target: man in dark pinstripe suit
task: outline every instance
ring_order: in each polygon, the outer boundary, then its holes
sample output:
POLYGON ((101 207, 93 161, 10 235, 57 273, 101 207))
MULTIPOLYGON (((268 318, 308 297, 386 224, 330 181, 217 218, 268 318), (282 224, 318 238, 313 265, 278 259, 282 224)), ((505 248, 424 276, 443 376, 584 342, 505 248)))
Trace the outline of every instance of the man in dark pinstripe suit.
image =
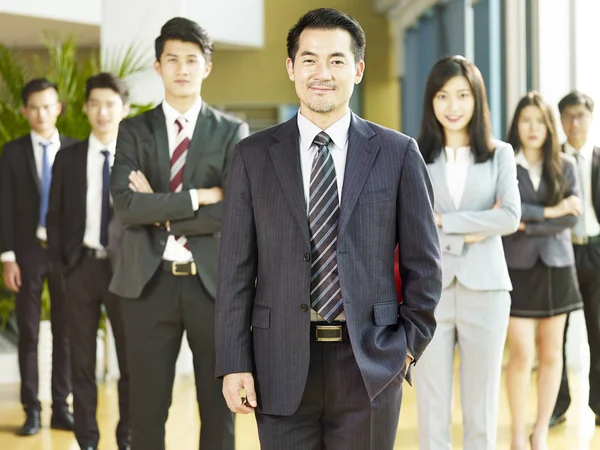
POLYGON ((231 410, 238 413, 256 412, 262 450, 306 450, 329 449, 384 450, 394 448, 404 378, 410 381, 409 364, 417 360, 431 339, 435 328, 434 310, 441 293, 441 273, 439 240, 432 207, 432 188, 415 140, 359 118, 348 109, 353 87, 361 81, 364 69, 365 36, 359 24, 346 14, 330 9, 318 9, 305 14, 288 34, 288 75, 295 85, 301 104, 298 115, 289 121, 251 136, 237 144, 226 192, 219 265, 216 313, 217 376, 223 377, 223 393, 231 410), (399 245, 401 270, 404 304, 398 305, 394 274, 394 249, 399 245))

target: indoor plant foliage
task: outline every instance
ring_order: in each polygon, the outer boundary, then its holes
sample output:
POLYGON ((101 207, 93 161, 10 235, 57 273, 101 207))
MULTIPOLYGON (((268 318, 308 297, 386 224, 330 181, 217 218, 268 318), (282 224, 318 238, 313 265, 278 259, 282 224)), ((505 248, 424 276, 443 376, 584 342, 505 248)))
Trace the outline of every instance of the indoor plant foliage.
MULTIPOLYGON (((74 36, 62 40, 49 34, 43 34, 44 49, 33 56, 33 64, 25 65, 19 51, 0 45, 0 153, 4 144, 28 133, 29 129, 27 122, 20 112, 21 102, 20 94, 25 83, 32 78, 44 77, 57 84, 61 102, 63 103, 63 112, 56 125, 62 134, 82 140, 88 137, 91 128, 83 109, 85 98, 85 84, 88 77, 101 71, 113 72, 126 81, 132 76, 148 70, 152 62, 151 54, 134 44, 122 49, 111 50, 100 55, 97 51, 85 52, 79 49, 74 36), (42 63, 41 53, 47 63, 42 63)), ((0 326, 4 328, 14 309, 14 295, 6 289, 0 273, 0 326)), ((42 302, 42 319, 49 319, 49 305, 47 289, 45 287, 42 302)), ((133 104, 131 110, 133 116, 150 108, 152 104, 133 104)))

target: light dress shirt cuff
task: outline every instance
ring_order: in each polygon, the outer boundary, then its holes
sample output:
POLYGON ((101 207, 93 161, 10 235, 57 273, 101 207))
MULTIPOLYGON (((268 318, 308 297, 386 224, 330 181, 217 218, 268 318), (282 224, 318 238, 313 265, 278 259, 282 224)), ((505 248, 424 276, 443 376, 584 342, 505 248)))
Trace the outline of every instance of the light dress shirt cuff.
POLYGON ((191 189, 189 191, 191 199, 193 210, 196 211, 199 209, 198 198, 198 194, 196 189, 191 189))
POLYGON ((3 262, 16 262, 16 255, 14 251, 8 251, 0 254, 0 261, 3 262))

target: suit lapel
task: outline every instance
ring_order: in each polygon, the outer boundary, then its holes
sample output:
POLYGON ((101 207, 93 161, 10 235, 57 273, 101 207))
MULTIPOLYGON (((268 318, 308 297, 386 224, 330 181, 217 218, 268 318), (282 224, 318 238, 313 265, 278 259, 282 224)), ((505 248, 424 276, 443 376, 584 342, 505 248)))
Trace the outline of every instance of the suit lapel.
POLYGON ((87 172, 89 140, 85 139, 79 146, 80 150, 78 154, 78 158, 74 161, 74 174, 72 175, 78 177, 76 186, 78 186, 79 194, 79 200, 84 221, 86 217, 87 201, 87 172))
POLYGON ((24 151, 27 162, 29 168, 35 184, 38 193, 40 193, 40 181, 38 172, 36 166, 33 145, 29 135, 24 138, 25 151, 24 151))
POLYGON ((364 186, 380 148, 377 143, 370 140, 377 135, 368 125, 365 121, 353 114, 348 135, 348 150, 340 208, 340 219, 338 229, 338 235, 342 234, 357 203, 358 197, 364 186))
POLYGON ((160 191, 167 192, 170 190, 170 157, 168 137, 166 126, 166 122, 161 103, 154 110, 151 116, 151 128, 153 131, 156 148, 158 171, 160 175, 160 191))
POLYGON ((441 153, 434 162, 428 165, 428 170, 432 179, 435 180, 434 185, 440 187, 436 191, 436 204, 439 205, 439 212, 452 212, 457 210, 454 202, 450 195, 448 188, 448 184, 446 176, 446 157, 443 149, 441 153))
POLYGON ((592 202, 595 206, 597 203, 600 199, 600 194, 598 191, 599 186, 598 179, 600 175, 600 147, 594 147, 592 161, 592 178, 591 182, 592 186, 592 202))
POLYGON ((310 246, 310 241, 306 202, 304 194, 299 150, 299 132, 297 126, 297 116, 295 116, 283 125, 277 133, 272 137, 279 142, 270 147, 269 151, 273 164, 276 173, 287 201, 294 217, 301 231, 306 244, 310 246))
POLYGON ((202 151, 202 143, 208 143, 207 135, 210 137, 214 124, 209 113, 208 108, 203 101, 198 117, 190 144, 183 173, 183 186, 189 186, 191 178, 196 167, 202 151))

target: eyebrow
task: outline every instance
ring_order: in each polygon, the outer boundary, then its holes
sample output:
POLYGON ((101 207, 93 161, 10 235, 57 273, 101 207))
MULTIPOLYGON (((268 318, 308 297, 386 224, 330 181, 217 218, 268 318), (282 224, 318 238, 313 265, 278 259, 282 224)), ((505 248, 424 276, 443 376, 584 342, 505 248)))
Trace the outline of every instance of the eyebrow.
MULTIPOLYGON (((179 57, 180 55, 169 53, 167 53, 166 56, 169 57, 179 57)), ((185 57, 196 57, 197 59, 198 55, 196 54, 187 54, 189 55, 185 55, 185 57)))
MULTIPOLYGON (((328 54, 328 58, 335 57, 347 57, 347 55, 345 53, 341 52, 335 52, 329 55, 328 54)), ((318 56, 316 53, 306 50, 299 55, 302 56, 318 56)))

